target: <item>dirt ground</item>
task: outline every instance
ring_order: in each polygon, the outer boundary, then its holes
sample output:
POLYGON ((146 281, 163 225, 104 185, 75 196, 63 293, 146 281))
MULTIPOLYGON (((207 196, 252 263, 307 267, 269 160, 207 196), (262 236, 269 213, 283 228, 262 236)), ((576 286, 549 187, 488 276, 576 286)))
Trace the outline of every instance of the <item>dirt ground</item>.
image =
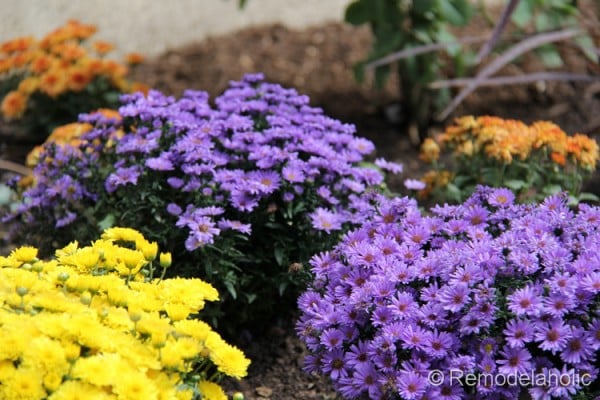
MULTIPOLYGON (((223 91, 230 80, 238 80, 245 72, 263 72, 269 81, 277 82, 309 95, 313 105, 322 107, 328 115, 357 125, 358 135, 368 137, 376 143, 377 155, 405 164, 405 172, 401 179, 418 176, 424 167, 418 161, 416 148, 411 142, 404 126, 391 122, 384 115, 384 108, 397 100, 397 91, 393 80, 384 90, 377 90, 368 85, 356 83, 352 73, 352 66, 367 55, 371 39, 368 29, 333 23, 302 30, 292 30, 280 25, 261 26, 247 29, 225 36, 213 37, 201 42, 170 51, 143 65, 136 72, 137 78, 162 91, 176 95, 188 88, 205 90, 214 97, 223 91)), ((551 120, 559 125, 568 133, 582 132, 597 137, 600 132, 600 84, 541 82, 536 84, 477 90, 455 112, 453 116, 469 114, 478 115, 486 114, 519 119, 529 123, 538 120, 551 120)), ((241 382, 224 384, 230 391, 241 390, 248 399, 335 399, 336 395, 326 380, 306 375, 301 369, 305 349, 294 333, 292 321, 288 320, 272 328, 265 337, 254 338, 243 345, 249 357, 253 360, 248 377, 241 382)), ((600 74, 597 65, 590 64, 571 48, 566 47, 561 49, 571 72, 600 74)), ((520 74, 542 68, 532 59, 522 64, 508 66, 502 74, 520 74)), ((443 129, 443 124, 432 126, 429 135, 443 129)))
MULTIPOLYGON (((369 30, 336 23, 332 23, 303 30, 291 30, 281 25, 273 25, 250 28, 228 35, 210 38, 202 42, 169 51, 141 65, 135 73, 135 78, 163 92, 178 95, 185 89, 198 89, 207 91, 214 97, 223 91, 230 80, 238 80, 245 72, 263 72, 269 81, 277 82, 310 96, 313 105, 322 107, 328 115, 356 125, 358 134, 374 141, 379 155, 404 164, 405 172, 401 179, 418 176, 423 167, 418 161, 416 147, 411 142, 403 125, 391 122, 384 115, 383 108, 397 100, 397 91, 393 80, 384 90, 376 90, 368 85, 357 84, 352 73, 352 65, 367 54, 371 40, 369 30)), ((593 84, 545 82, 531 85, 476 90, 455 112, 454 116, 469 114, 478 115, 488 114, 531 122, 537 120, 551 120, 559 125, 568 133, 582 132, 598 138, 600 131, 600 83, 593 84)), ((247 378, 240 382, 224 382, 230 395, 235 391, 242 391, 248 399, 335 399, 336 395, 326 380, 306 375, 301 368, 305 349, 293 332, 293 317, 271 327, 264 337, 247 338, 242 344, 247 354, 253 361, 247 378)), ((563 50, 570 72, 582 72, 600 75, 598 65, 589 64, 573 49, 566 47, 563 50)), ((509 66, 503 73, 520 74, 541 67, 531 60, 523 64, 509 66)), ((431 135, 443 128, 443 124, 431 126, 431 135)))

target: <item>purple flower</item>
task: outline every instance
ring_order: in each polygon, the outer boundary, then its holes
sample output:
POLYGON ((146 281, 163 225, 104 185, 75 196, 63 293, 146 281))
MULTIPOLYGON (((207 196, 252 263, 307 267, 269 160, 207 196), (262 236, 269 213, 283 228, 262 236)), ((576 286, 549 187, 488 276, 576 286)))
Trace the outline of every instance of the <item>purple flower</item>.
POLYGON ((508 306, 511 311, 518 316, 526 315, 531 316, 537 316, 541 310, 541 302, 538 295, 533 287, 527 285, 526 287, 516 290, 513 294, 508 296, 509 304, 508 306))
POLYGON ((381 158, 377 158, 375 161, 375 165, 384 170, 392 173, 393 174, 398 174, 402 173, 403 169, 403 165, 392 162, 386 161, 385 159, 381 158))
POLYGON ((527 374, 531 369, 531 355, 525 348, 515 348, 506 346, 500 353, 501 358, 496 361, 499 366, 499 372, 504 375, 523 374, 527 374))
POLYGON ((470 298, 470 289, 465 283, 459 283, 454 285, 448 286, 442 289, 439 297, 440 301, 443 305, 444 309, 453 312, 457 312, 465 306, 469 302, 470 298))
POLYGON ((161 156, 160 157, 148 158, 145 162, 145 166, 151 169, 159 171, 171 171, 175 169, 173 164, 167 157, 161 156))
POLYGON ((324 231, 328 233, 335 230, 340 230, 342 225, 342 221, 341 217, 337 214, 323 208, 319 207, 310 215, 312 221, 312 225, 315 229, 324 231))
POLYGON ((426 185, 425 183, 419 180, 413 179, 407 179, 404 181, 404 185, 407 189, 412 190, 421 190, 425 189, 426 185))
POLYGON ((250 235, 252 229, 250 224, 245 224, 237 220, 222 219, 218 222, 218 226, 220 230, 225 230, 229 229, 238 231, 238 232, 250 235))
POLYGON ((506 328, 504 332, 507 342, 510 347, 517 348, 522 348, 533 339, 533 328, 531 322, 527 320, 518 320, 514 319, 509 321, 506 328))
POLYGON ((129 185, 127 184, 135 185, 140 175, 139 167, 133 166, 132 167, 122 168, 117 169, 114 173, 110 174, 106 180, 105 188, 108 193, 111 193, 117 190, 119 186, 129 185))
POLYGON ((500 188, 498 189, 494 189, 487 199, 490 205, 497 207, 507 207, 512 205, 514 201, 515 197, 512 191, 508 189, 504 188, 500 188))
POLYGON ((427 384, 427 380, 423 377, 416 373, 412 371, 401 371, 399 376, 397 380, 397 385, 399 393, 403 399, 409 400, 418 399, 420 395, 424 394, 427 384))
POLYGON ((562 320, 556 320, 549 323, 541 323, 536 324, 535 340, 542 342, 538 345, 541 349, 550 351, 553 353, 563 350, 567 344, 571 336, 569 328, 565 326, 562 320))

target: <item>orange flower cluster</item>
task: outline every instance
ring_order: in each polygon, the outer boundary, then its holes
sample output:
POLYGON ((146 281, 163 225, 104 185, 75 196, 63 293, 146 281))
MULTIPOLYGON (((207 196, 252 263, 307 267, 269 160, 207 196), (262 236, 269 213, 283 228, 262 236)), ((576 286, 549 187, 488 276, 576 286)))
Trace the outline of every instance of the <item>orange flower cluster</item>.
MULTIPOLYGON (((39 157, 46 144, 52 143, 58 146, 71 146, 75 148, 81 143, 81 136, 92 129, 92 125, 85 123, 71 123, 55 128, 46 140, 44 144, 34 147, 27 156, 26 161, 26 165, 31 168, 35 167, 39 161, 39 157)), ((119 120, 123 118, 117 111, 108 109, 101 109, 94 112, 101 113, 104 117, 119 120)), ((118 140, 125 133, 121 130, 115 131, 114 140, 118 140)), ((112 144, 108 143, 109 147, 112 144)))
MULTIPOLYGON (((0 44, 0 79, 16 77, 22 78, 16 89, 9 92, 4 98, 0 106, 0 110, 5 117, 12 119, 20 117, 26 110, 28 100, 33 93, 39 92, 53 98, 67 92, 80 92, 97 78, 104 77, 120 92, 143 91, 147 90, 143 85, 131 82, 127 79, 128 67, 115 61, 101 58, 113 48, 112 44, 102 41, 93 42, 91 51, 82 45, 96 32, 97 27, 70 20, 67 24, 46 35, 43 39, 37 40, 32 37, 22 37, 0 44)), ((127 57, 130 65, 140 63, 143 57, 135 52, 127 57)))
MULTIPOLYGON (((477 117, 465 116, 455 120, 455 124, 448 127, 438 140, 439 145, 453 148, 459 156, 471 157, 477 154, 483 154, 487 157, 509 165, 515 159, 526 160, 535 153, 549 158, 555 163, 563 167, 570 161, 577 166, 589 171, 595 170, 599 155, 599 149, 596 141, 585 135, 579 133, 569 137, 562 129, 552 122, 540 121, 528 125, 520 121, 488 116, 477 117)), ((433 144, 429 142, 428 147, 423 146, 421 156, 424 160, 432 158, 432 150, 433 144)))

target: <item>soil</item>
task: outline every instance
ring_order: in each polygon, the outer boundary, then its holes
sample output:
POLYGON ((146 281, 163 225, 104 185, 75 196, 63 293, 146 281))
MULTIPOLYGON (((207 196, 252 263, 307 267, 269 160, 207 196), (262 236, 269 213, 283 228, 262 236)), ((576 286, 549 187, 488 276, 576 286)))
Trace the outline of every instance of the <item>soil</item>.
MULTIPOLYGON (((279 24, 249 28, 225 36, 211 37, 201 42, 172 50, 139 66, 134 77, 163 92, 179 96, 185 89, 205 90, 213 97, 221 93, 230 80, 238 80, 246 72, 263 72, 268 80, 290 87, 310 96, 312 104, 323 108, 328 115, 356 125, 358 134, 374 141, 379 155, 404 164, 405 172, 399 179, 418 177, 423 169, 417 158, 418 150, 405 125, 386 118, 385 107, 398 101, 398 91, 393 80, 383 89, 376 89, 369 85, 356 83, 352 71, 353 64, 366 57, 371 41, 370 30, 337 23, 330 23, 302 30, 291 30, 279 24)), ((486 114, 519 119, 529 123, 538 120, 552 120, 569 133, 581 132, 598 137, 600 130, 600 83, 537 82, 537 84, 477 89, 450 117, 467 114, 478 115, 486 114)), ((249 399, 336 399, 335 393, 325 379, 307 375, 301 369, 306 349, 294 334, 292 317, 270 328, 267 334, 240 344, 252 360, 248 377, 240 382, 223 382, 229 394, 239 390, 249 399)), ((568 71, 600 75, 600 67, 587 61, 579 52, 564 45, 561 51, 567 62, 568 71)), ((533 58, 526 58, 523 62, 509 66, 500 73, 516 75, 542 69, 533 58)), ((433 135, 443 128, 443 124, 433 124, 427 134, 433 135)), ((400 181, 390 183, 393 187, 401 189, 400 181)), ((600 186, 597 176, 592 188, 600 186)))

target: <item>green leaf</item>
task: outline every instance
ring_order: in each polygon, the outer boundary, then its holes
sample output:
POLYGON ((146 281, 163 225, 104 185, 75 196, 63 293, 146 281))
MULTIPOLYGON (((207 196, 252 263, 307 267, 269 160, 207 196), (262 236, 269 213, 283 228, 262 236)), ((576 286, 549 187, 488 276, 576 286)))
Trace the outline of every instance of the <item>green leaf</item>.
POLYGON ((102 220, 98 222, 98 228, 103 231, 114 226, 115 220, 115 216, 112 214, 107 214, 102 220))
POLYGON ((463 26, 469 23, 472 13, 472 8, 470 4, 465 0, 442 0, 438 2, 440 11, 444 19, 453 25, 459 26, 463 26))
POLYGON ((588 34, 583 36, 579 36, 574 39, 575 42, 590 61, 597 63, 599 62, 599 58, 596 51, 596 47, 592 39, 588 34))
POLYGON ((284 296, 283 295, 285 291, 288 286, 288 282, 286 281, 284 281, 280 283, 278 287, 278 291, 280 296, 284 296))
POLYGON ((5 184, 0 184, 0 205, 5 205, 9 204, 12 196, 12 192, 10 188, 5 184))
POLYGON ((564 64, 563 60, 555 46, 551 45, 540 46, 536 51, 536 54, 539 56, 545 67, 550 68, 558 68, 563 66, 564 64))
POLYGON ((374 20, 373 9, 370 1, 366 0, 357 0, 346 7, 345 13, 344 20, 349 23, 355 25, 360 25, 374 20))
POLYGON ((420 1, 416 1, 412 2, 412 11, 413 13, 418 15, 423 16, 434 9, 437 2, 436 0, 418 0, 420 1))
POLYGON ((529 0, 521 0, 515 9, 511 17, 512 22, 520 28, 523 29, 531 20, 533 16, 533 3, 529 0))
POLYGON ((592 193, 587 192, 583 192, 579 194, 578 199, 581 201, 587 201, 600 202, 600 197, 592 193))
POLYGON ((255 294, 250 294, 246 293, 243 295, 245 295, 247 299, 247 303, 250 304, 251 304, 255 301, 258 296, 255 294))
POLYGON ((548 185, 543 187, 542 192, 547 195, 553 195, 561 192, 562 191, 562 187, 559 185, 548 185))
POLYGON ((455 185, 453 183, 449 183, 446 187, 447 196, 449 200, 456 202, 460 202, 461 200, 461 192, 459 188, 455 185))
POLYGON ((521 189, 526 186, 526 182, 522 180, 514 179, 510 179, 512 180, 507 180, 503 182, 505 186, 514 191, 517 191, 521 189))
POLYGON ((285 252, 283 248, 279 247, 275 247, 274 252, 274 256, 276 261, 279 266, 283 266, 285 256, 285 252))
POLYGON ((224 281, 224 285, 225 285, 229 293, 234 300, 237 298, 237 293, 234 286, 232 282, 228 281, 224 281))

